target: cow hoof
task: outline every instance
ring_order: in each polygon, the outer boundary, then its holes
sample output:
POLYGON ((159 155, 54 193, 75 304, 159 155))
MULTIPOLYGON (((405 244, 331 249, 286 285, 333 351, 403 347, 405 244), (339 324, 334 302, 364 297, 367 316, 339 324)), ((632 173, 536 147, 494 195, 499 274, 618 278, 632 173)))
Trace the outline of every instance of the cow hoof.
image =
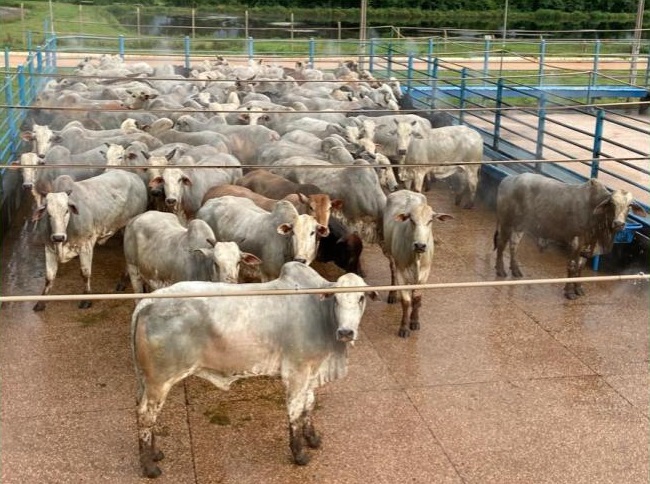
POLYGON ((155 451, 152 457, 152 459, 154 462, 158 462, 164 459, 165 455, 164 454, 161 450, 156 450, 158 451, 155 451))
POLYGON ((78 308, 81 309, 87 309, 91 307, 92 306, 92 302, 90 301, 80 301, 78 305, 78 308))
POLYGON ((126 285, 120 282, 116 285, 116 292, 124 292, 126 289, 126 285))
POLYGON ((398 336, 402 338, 406 338, 410 336, 410 330, 405 328, 400 328, 398 332, 398 336))
POLYGON ((574 293, 575 291, 576 296, 583 296, 586 294, 584 288, 580 287, 576 287, 574 293))
POLYGON ((417 321, 411 321, 409 324, 410 331, 411 330, 419 330, 420 328, 420 323, 417 321))
POLYGON ((300 455, 296 456, 294 456, 294 463, 297 465, 303 466, 308 464, 310 460, 309 456, 305 453, 301 453, 300 455))
POLYGON ((395 304, 397 301, 397 296, 395 291, 390 291, 388 295, 387 302, 389 304, 395 304))
POLYGON ((159 477, 162 473, 161 469, 157 466, 152 464, 143 468, 143 473, 144 477, 151 478, 155 478, 159 477))
POLYGON ((320 436, 313 434, 315 435, 306 436, 306 441, 310 448, 316 449, 320 448, 322 441, 322 440, 320 436))
POLYGON ((518 278, 519 278, 523 277, 523 273, 517 268, 518 269, 512 269, 512 273, 513 277, 518 278))
POLYGON ((501 270, 497 269, 496 272, 497 277, 501 277, 503 278, 507 277, 507 272, 506 274, 505 270, 501 270))
POLYGON ((33 309, 35 312, 39 312, 44 310, 46 306, 44 302, 40 302, 40 301, 34 305, 33 309))
POLYGON ((575 294, 575 292, 571 291, 573 292, 565 292, 565 297, 570 300, 574 300, 579 296, 575 294))

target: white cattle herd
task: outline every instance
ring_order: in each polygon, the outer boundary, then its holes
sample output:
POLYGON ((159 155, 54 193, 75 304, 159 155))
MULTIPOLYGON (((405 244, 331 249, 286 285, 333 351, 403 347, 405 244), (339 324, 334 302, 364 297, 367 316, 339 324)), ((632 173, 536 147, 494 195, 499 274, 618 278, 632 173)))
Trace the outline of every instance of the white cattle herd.
MULTIPOLYGON (((476 196, 483 145, 481 136, 469 127, 456 125, 432 128, 427 116, 400 113, 401 89, 395 78, 381 82, 349 61, 328 73, 297 62, 295 69, 258 61, 235 67, 221 57, 199 63, 186 75, 177 74, 171 65, 128 64, 113 55, 83 60, 74 74, 50 81, 35 103, 22 138, 32 146, 19 157, 24 187, 34 195, 34 220, 45 247, 45 296, 52 290, 58 266, 79 255, 85 295, 90 293, 94 246, 122 233, 125 258, 123 286, 129 279, 134 292, 180 294, 219 292, 219 297, 144 298, 138 303, 132 317, 133 354, 139 383, 138 416, 141 467, 147 477, 159 476, 162 454, 155 446, 152 429, 170 387, 193 373, 224 389, 239 378, 261 375, 279 376, 286 386, 290 444, 295 464, 307 464, 304 443, 315 449, 321 443, 312 420, 315 388, 347 373, 347 344, 356 340, 367 297, 377 298, 365 285, 360 257, 363 243, 379 244, 390 264, 392 285, 427 283, 434 254, 433 223, 454 217, 435 212, 421 193, 425 176, 457 177, 456 205, 471 208, 476 196), (346 273, 330 283, 309 266, 315 260, 334 261, 346 273), (236 297, 240 291, 317 288, 324 293, 236 297)), ((498 191, 496 228, 497 276, 505 276, 503 250, 509 242, 513 277, 522 277, 515 255, 522 232, 531 232, 535 237, 570 242, 572 249, 568 276, 578 276, 586 257, 609 250, 614 233, 622 228, 629 209, 645 213, 626 191, 611 192, 593 180, 581 187, 569 186, 534 175, 509 176, 498 191)), ((420 327, 421 294, 401 289, 402 315, 398 336, 405 337, 420 327)), ((585 292, 578 284, 568 284, 564 294, 571 299, 585 292)), ((397 302, 396 293, 391 292, 388 303, 397 302)), ((43 300, 33 310, 45 310, 43 300)))

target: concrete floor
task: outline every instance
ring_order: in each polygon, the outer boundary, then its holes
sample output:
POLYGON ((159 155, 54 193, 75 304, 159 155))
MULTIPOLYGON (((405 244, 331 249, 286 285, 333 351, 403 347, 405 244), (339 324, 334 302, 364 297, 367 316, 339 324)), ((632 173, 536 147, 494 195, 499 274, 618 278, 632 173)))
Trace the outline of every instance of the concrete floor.
MULTIPOLYGON (((266 379, 242 381, 227 394, 194 377, 175 387, 160 417, 158 442, 165 455, 160 483, 482 483, 647 483, 649 479, 649 448, 648 331, 650 294, 646 284, 596 283, 586 285, 588 295, 576 301, 565 300, 559 284, 475 289, 447 289, 425 292, 421 330, 405 340, 396 336, 401 307, 380 302, 369 303, 361 327, 361 339, 351 351, 349 376, 318 391, 316 421, 324 442, 305 468, 291 464, 282 387, 278 382, 266 379)), ((146 481, 139 476, 135 412, 135 383, 128 339, 132 302, 100 301, 87 310, 78 310, 74 302, 50 303, 43 313, 33 313, 31 303, 8 303, 0 312, 1 439, 0 480, 3 484, 94 482, 132 483, 146 481)), ((493 212, 479 204, 473 211, 455 209, 449 190, 437 185, 428 197, 436 211, 454 214, 457 219, 435 225, 438 242, 431 282, 494 281, 493 212)), ((2 258, 2 294, 40 294, 43 282, 43 253, 25 228, 18 226, 6 237, 2 258)), ((521 248, 522 270, 530 278, 564 277, 566 255, 554 246, 541 253, 526 239, 521 248)), ((111 293, 123 266, 119 239, 95 251, 93 287, 96 292, 111 293)), ((388 264, 375 246, 364 251, 369 284, 385 285, 389 282, 388 264)), ((53 294, 79 293, 83 288, 76 260, 62 266, 53 294)))

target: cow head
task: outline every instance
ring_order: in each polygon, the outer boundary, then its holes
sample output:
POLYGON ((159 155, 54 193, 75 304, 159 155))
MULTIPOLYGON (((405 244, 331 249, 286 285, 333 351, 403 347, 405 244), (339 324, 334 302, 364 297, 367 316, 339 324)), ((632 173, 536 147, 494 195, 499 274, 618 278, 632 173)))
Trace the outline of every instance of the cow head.
POLYGON ((75 203, 69 197, 70 191, 64 192, 50 192, 45 197, 42 205, 35 209, 32 219, 34 221, 38 221, 47 213, 50 223, 50 241, 55 244, 64 244, 67 240, 67 229, 71 214, 79 214, 78 209, 75 203))
POLYGON ((353 292, 343 292, 321 295, 321 299, 334 298, 333 310, 337 324, 335 336, 336 340, 344 343, 349 342, 354 342, 358 337, 359 325, 366 307, 366 298, 368 297, 374 300, 378 300, 380 295, 375 291, 363 291, 363 287, 367 285, 361 277, 355 274, 347 273, 338 278, 332 287, 341 288, 358 287, 362 290, 353 292))
MULTIPOLYGON (((192 185, 191 179, 179 168, 169 167, 171 168, 165 168, 162 172, 162 181, 164 185, 165 195, 165 204, 176 212, 180 209, 180 201, 182 200, 185 187, 188 187, 192 185)), ((149 183, 153 193, 154 189, 153 184, 155 180, 159 181, 155 187, 160 188, 160 180, 154 179, 149 183)))
POLYGON ((60 143, 62 139, 59 135, 54 133, 48 126, 34 124, 32 131, 26 131, 21 133, 21 138, 25 141, 32 142, 32 151, 36 153, 39 157, 44 157, 48 149, 55 143, 60 143))
POLYGON ((18 163, 21 167, 23 179, 23 188, 27 190, 32 190, 35 185, 37 177, 37 170, 34 166, 43 165, 44 163, 44 159, 33 152, 30 152, 21 154, 20 159, 18 163))
MULTIPOLYGON (((313 216, 305 214, 300 215, 296 215, 292 223, 284 223, 278 226, 277 230, 279 234, 287 236, 291 235, 292 252, 294 261, 300 262, 308 265, 312 263, 316 256, 318 237, 326 237, 329 233, 329 228, 317 222, 313 216)), ((276 205, 286 202, 278 202, 276 205)))
POLYGON ((400 119, 394 119, 395 129, 389 132, 389 135, 395 138, 396 152, 397 156, 403 159, 406 155, 407 151, 412 139, 422 139, 423 137, 416 120, 411 121, 400 119))
MULTIPOLYGON (((211 259, 214 265, 214 271, 212 279, 214 282, 237 283, 239 278, 241 264, 253 268, 261 264, 261 260, 253 254, 241 251, 235 242, 217 242, 213 239, 206 239, 208 243, 212 246, 212 249, 201 248, 193 250, 201 253, 206 257, 211 259)), ((189 223, 188 231, 192 224, 197 220, 194 220, 189 223)))
POLYGON ((314 217, 319 224, 326 226, 329 224, 329 219, 332 211, 340 211, 343 205, 343 201, 339 199, 331 200, 328 194, 318 194, 306 195, 299 193, 298 195, 301 201, 306 207, 306 213, 314 217))
POLYGON ((432 253, 434 244, 433 234, 432 230, 434 220, 444 221, 455 218, 447 214, 438 214, 427 204, 423 203, 414 207, 409 213, 400 213, 395 216, 395 220, 401 222, 410 222, 412 231, 412 249, 417 254, 422 254, 426 252, 432 253))

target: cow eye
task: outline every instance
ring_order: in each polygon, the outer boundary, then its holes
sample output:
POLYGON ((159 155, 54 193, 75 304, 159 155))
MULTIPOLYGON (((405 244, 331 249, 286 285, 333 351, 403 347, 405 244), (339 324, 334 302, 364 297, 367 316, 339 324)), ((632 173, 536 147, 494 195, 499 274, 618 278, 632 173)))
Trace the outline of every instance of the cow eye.
POLYGON ((365 296, 363 295, 361 295, 359 299, 359 303, 363 303, 365 300, 365 296))
POLYGON ((315 231, 312 231, 310 235, 312 236, 315 235, 315 231))

